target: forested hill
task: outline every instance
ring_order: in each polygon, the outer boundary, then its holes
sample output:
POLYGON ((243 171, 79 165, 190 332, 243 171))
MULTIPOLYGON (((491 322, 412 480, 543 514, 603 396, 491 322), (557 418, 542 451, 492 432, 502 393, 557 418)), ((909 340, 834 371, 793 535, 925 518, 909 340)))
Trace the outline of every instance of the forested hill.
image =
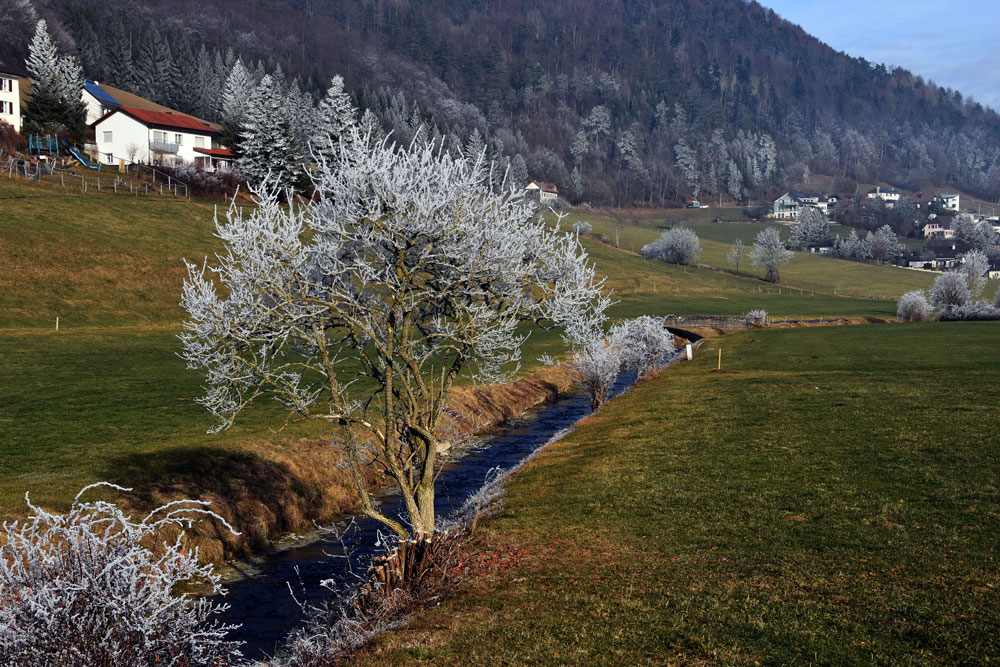
POLYGON ((33 10, 61 26, 63 44, 79 54, 88 75, 214 120, 220 113, 219 91, 235 57, 241 57, 259 75, 274 70, 307 93, 319 96, 333 74, 342 74, 360 106, 373 111, 386 129, 405 140, 420 123, 475 146, 482 136, 493 157, 510 164, 515 174, 556 183, 571 199, 624 204, 659 204, 691 196, 761 199, 789 186, 809 187, 810 174, 829 174, 870 182, 878 180, 909 188, 948 184, 994 200, 1000 197, 1000 119, 994 112, 903 69, 890 69, 838 53, 759 4, 740 0, 213 0, 4 0, 9 6, 0 22, 4 35, 24 34, 20 44, 0 44, 9 56, 22 56, 32 30, 12 31, 4 23, 27 22, 33 10))

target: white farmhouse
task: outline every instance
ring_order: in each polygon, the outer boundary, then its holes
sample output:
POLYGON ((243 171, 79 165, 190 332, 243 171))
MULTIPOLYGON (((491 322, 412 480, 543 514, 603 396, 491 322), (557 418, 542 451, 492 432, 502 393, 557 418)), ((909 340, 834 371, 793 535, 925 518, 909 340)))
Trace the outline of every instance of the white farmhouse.
POLYGON ((19 133, 21 129, 21 89, 20 80, 24 73, 6 65, 0 60, 0 119, 12 125, 19 133))
POLYGON ((835 197, 822 197, 818 195, 807 194, 796 191, 786 193, 774 201, 773 207, 769 217, 781 220, 798 220, 800 212, 803 208, 809 207, 817 209, 829 217, 834 204, 839 200, 835 197))
POLYGON ((553 183, 547 183, 536 181, 531 181, 524 189, 529 195, 537 197, 541 202, 552 201, 558 198, 558 191, 557 186, 553 183))
POLYGON ((229 160, 212 159, 213 140, 219 133, 205 122, 178 112, 168 111, 154 111, 124 106, 119 106, 93 123, 100 163, 111 165, 142 163, 172 165, 187 163, 200 164, 210 171, 219 168, 228 168, 229 160))

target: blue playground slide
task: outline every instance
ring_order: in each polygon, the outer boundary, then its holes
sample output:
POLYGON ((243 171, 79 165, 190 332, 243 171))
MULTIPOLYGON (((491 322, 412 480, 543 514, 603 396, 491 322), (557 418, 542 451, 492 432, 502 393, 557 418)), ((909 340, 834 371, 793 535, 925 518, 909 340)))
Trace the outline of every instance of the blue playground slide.
POLYGON ((65 145, 67 149, 74 158, 79 161, 81 165, 88 168, 95 169, 99 171, 101 170, 101 164, 94 165, 90 164, 74 147, 64 140, 65 145))

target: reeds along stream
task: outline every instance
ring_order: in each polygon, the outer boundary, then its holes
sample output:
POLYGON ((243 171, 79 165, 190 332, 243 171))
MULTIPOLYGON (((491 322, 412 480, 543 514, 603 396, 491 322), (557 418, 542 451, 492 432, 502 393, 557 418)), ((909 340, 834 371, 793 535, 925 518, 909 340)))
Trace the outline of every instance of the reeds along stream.
MULTIPOLYGON (((259 559, 242 579, 229 583, 226 599, 230 609, 224 619, 225 623, 242 624, 232 633, 234 638, 245 641, 244 655, 252 659, 260 659, 275 652, 289 632, 301 622, 301 610, 290 592, 300 601, 317 603, 329 596, 329 591, 319 583, 333 579, 341 589, 358 582, 352 572, 362 574, 366 564, 383 550, 382 527, 372 519, 356 517, 336 524, 340 535, 327 535, 306 545, 275 552, 259 559)), ((460 507, 464 500, 480 488, 491 470, 511 468, 556 434, 570 427, 591 412, 589 398, 582 394, 571 394, 539 407, 521 419, 497 429, 473 446, 464 450, 460 457, 447 463, 437 482, 435 504, 437 515, 443 517, 460 507)), ((403 512, 399 496, 388 495, 380 498, 380 504, 397 517, 403 512)), ((627 373, 618 379, 612 394, 617 395, 632 385, 635 376, 627 373)))

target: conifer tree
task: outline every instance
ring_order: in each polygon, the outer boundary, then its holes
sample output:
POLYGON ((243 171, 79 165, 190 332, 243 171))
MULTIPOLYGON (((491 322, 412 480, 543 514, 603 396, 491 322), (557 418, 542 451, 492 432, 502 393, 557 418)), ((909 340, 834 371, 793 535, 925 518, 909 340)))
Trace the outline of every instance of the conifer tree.
POLYGON ((357 125, 357 110, 344 89, 343 78, 338 75, 333 77, 324 99, 319 104, 315 114, 315 128, 310 139, 311 147, 317 158, 332 159, 336 152, 338 146, 350 136, 350 130, 357 125))
POLYGON ((104 46, 105 60, 105 72, 107 77, 114 86, 130 90, 135 88, 132 50, 125 27, 122 21, 118 19, 112 23, 107 33, 104 46))
POLYGON ((169 104, 173 64, 173 58, 169 46, 160 34, 155 25, 151 25, 144 35, 136 56, 134 69, 136 91, 141 95, 161 104, 169 104))
POLYGON ((224 128, 222 142, 233 147, 239 142, 241 130, 250 99, 254 92, 256 85, 252 75, 243 64, 241 60, 237 59, 232 68, 227 78, 221 99, 220 112, 221 118, 224 128))
POLYGON ((298 153, 293 129, 281 91, 274 79, 266 74, 251 96, 241 127, 239 148, 241 156, 238 161, 239 170, 250 183, 257 184, 269 178, 273 185, 285 188, 293 187, 300 174, 301 159, 298 153))
POLYGON ((26 125, 29 131, 48 131, 63 132, 74 141, 81 140, 85 132, 86 108, 81 97, 83 86, 83 73, 79 62, 71 55, 60 55, 49 34, 45 21, 40 19, 30 46, 26 66, 32 77, 31 97, 26 108, 26 125))

